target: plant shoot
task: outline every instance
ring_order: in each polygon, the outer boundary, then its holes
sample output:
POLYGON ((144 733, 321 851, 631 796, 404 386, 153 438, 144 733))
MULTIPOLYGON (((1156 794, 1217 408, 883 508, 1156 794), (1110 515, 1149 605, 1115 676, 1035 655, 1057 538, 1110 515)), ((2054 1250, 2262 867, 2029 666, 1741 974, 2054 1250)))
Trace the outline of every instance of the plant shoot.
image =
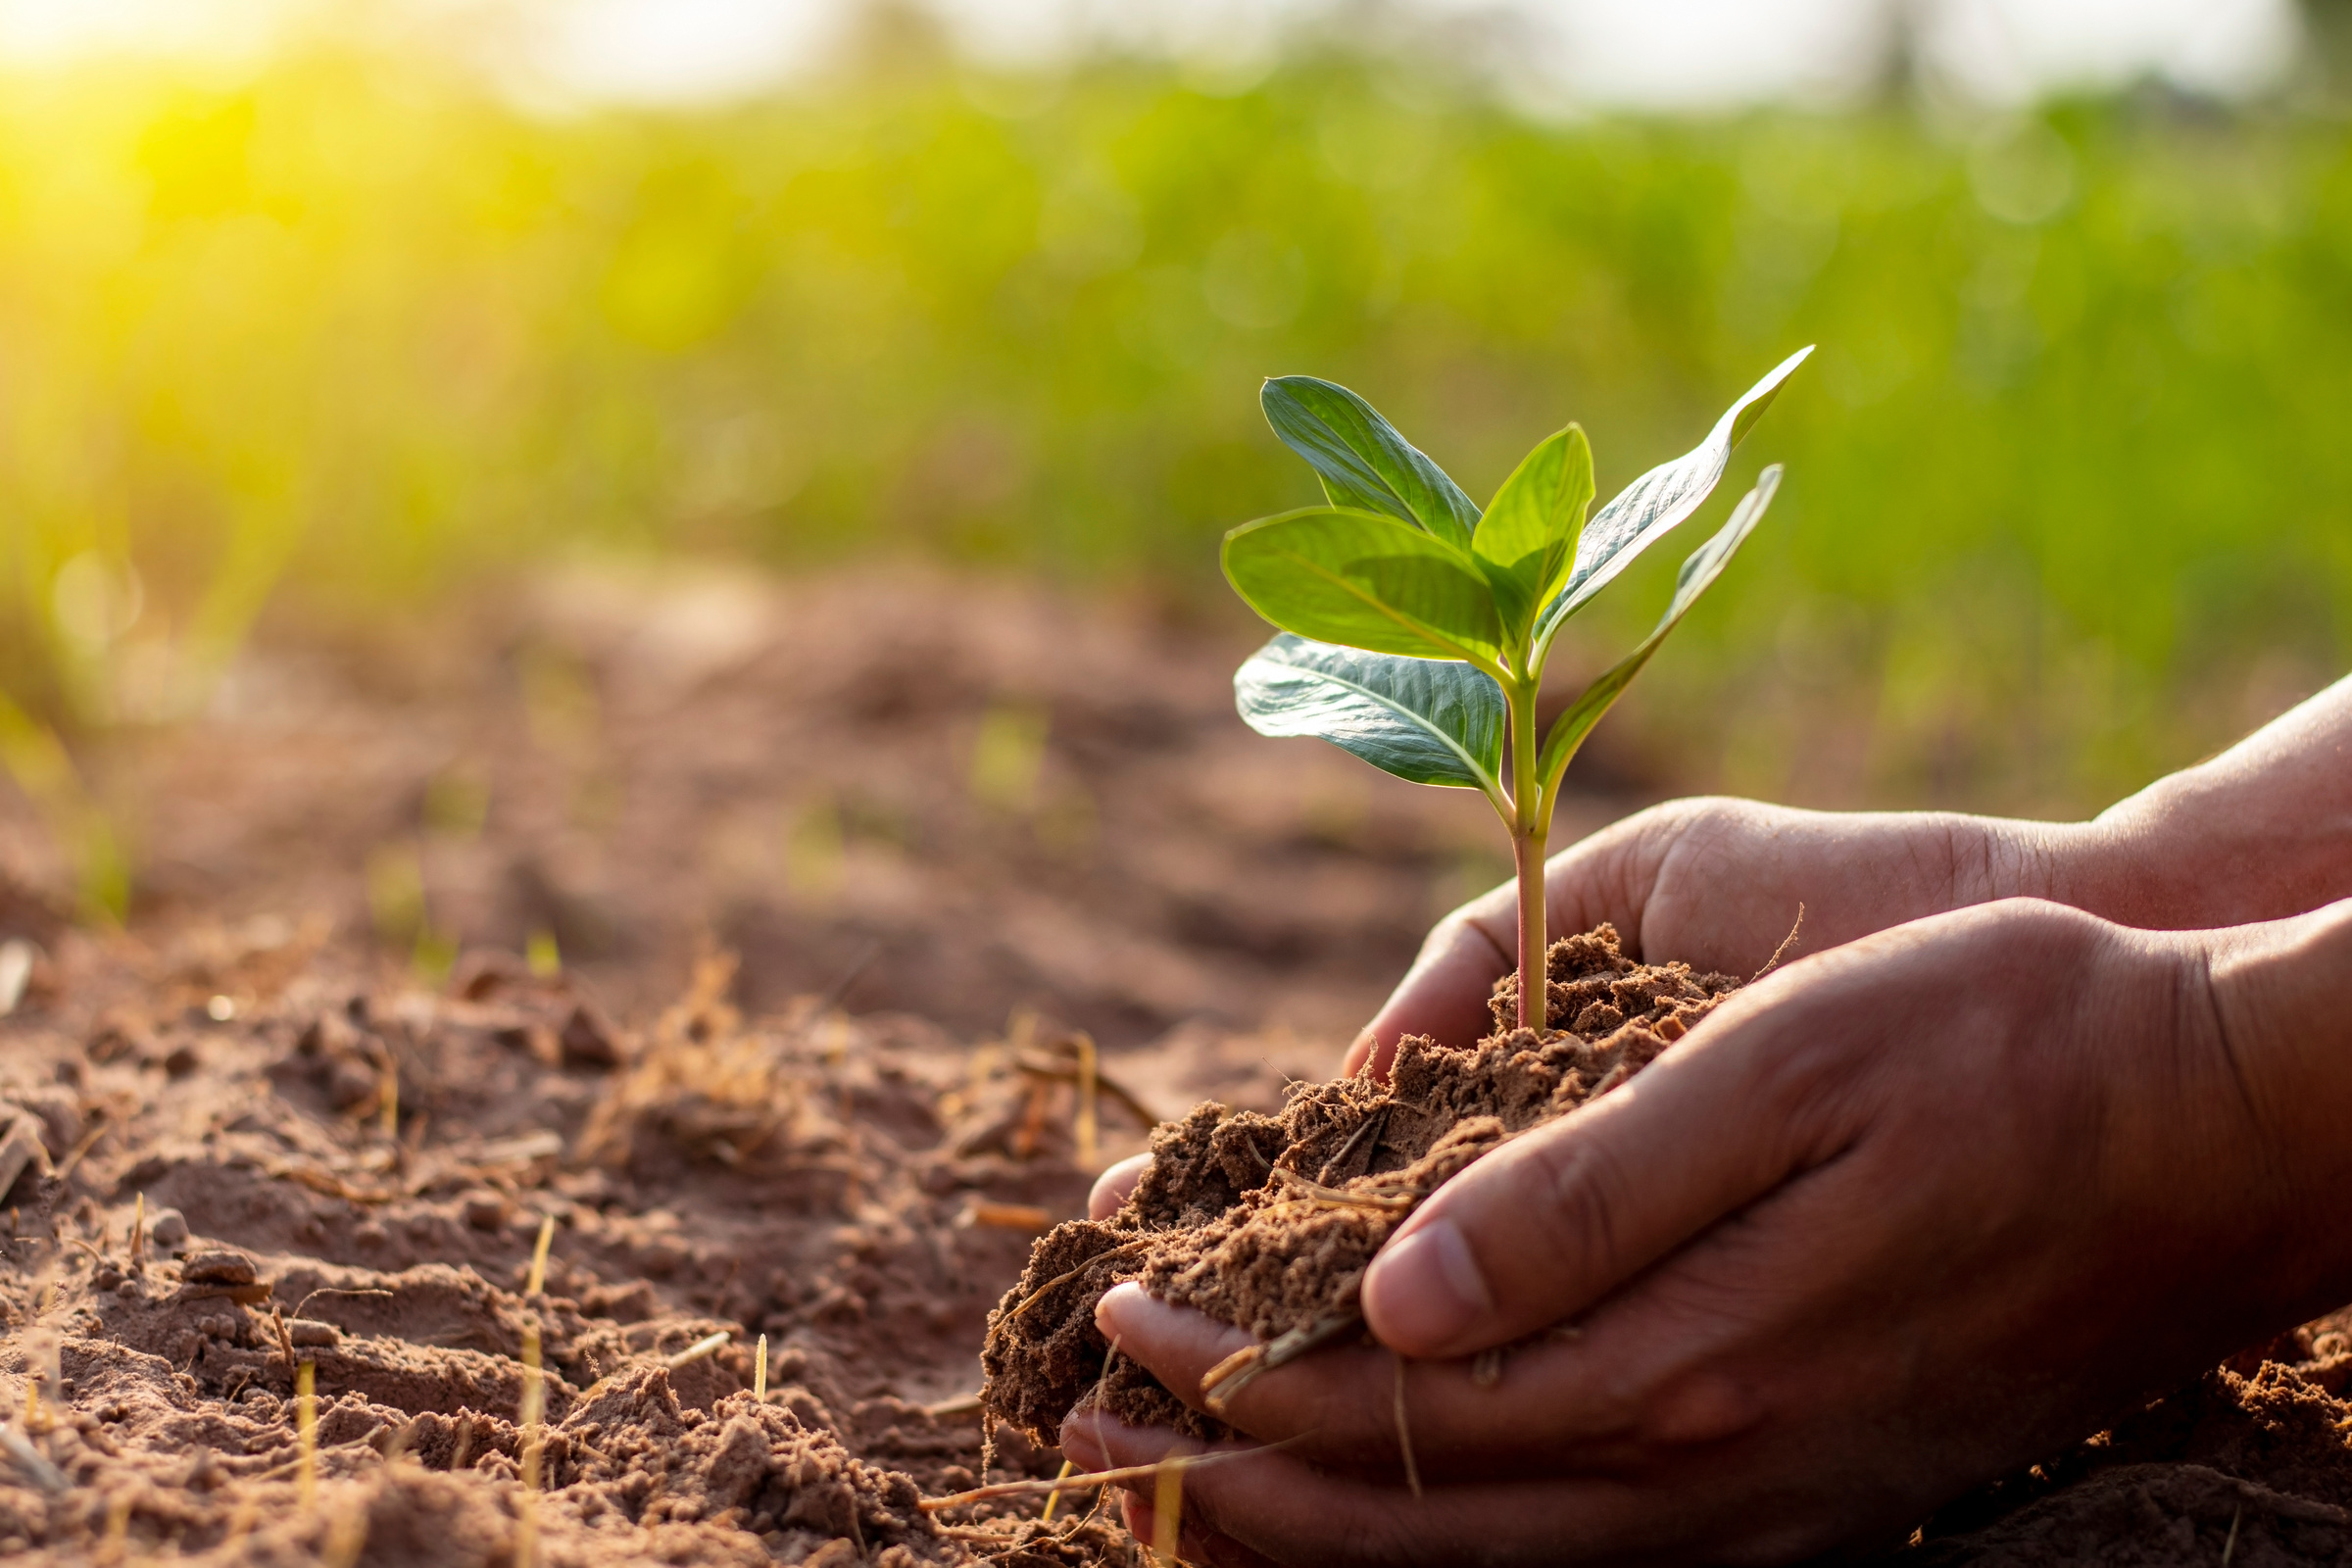
POLYGON ((1416 783, 1480 790, 1510 832, 1517 875, 1519 1025, 1542 1032, 1546 1022, 1544 852, 1561 779, 1577 749, 1760 520, 1780 482, 1780 466, 1768 466, 1720 530, 1683 563, 1668 608, 1645 639, 1594 681, 1539 736, 1538 704, 1546 658, 1560 629, 1646 548, 1691 514, 1721 479, 1730 456, 1811 348, 1785 360, 1725 413, 1698 448, 1642 475, 1587 521, 1594 485, 1587 436, 1573 423, 1538 444, 1482 509, 1352 391, 1309 376, 1267 380, 1260 401, 1274 432, 1316 470, 1329 503, 1250 521, 1224 536, 1222 565, 1237 593, 1282 632, 1240 667, 1235 687, 1240 714, 1260 734, 1324 738, 1389 772, 1416 783))

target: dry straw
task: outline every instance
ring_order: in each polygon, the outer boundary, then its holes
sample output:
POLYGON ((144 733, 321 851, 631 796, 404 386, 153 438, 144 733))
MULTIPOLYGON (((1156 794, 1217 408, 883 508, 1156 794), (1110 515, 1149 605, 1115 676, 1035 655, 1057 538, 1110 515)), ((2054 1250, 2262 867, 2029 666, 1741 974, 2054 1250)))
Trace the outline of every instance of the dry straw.
POLYGON ((551 1213, 544 1216, 537 1237, 526 1281, 524 1294, 527 1298, 543 1294, 546 1269, 556 1223, 555 1216, 551 1213))
POLYGON ((764 1401, 766 1391, 768 1359, 767 1335, 763 1334, 759 1337, 756 1353, 754 1394, 756 1401, 764 1401))
POLYGON ((1077 1102, 1075 1113, 1076 1159, 1082 1168, 1092 1168, 1097 1159, 1098 1142, 1098 1116, 1097 1096, 1098 1062, 1097 1049, 1091 1035, 1081 1031, 1074 1035, 1077 1059, 1077 1102))
POLYGON ((519 1423, 522 1429, 521 1463, 521 1493, 516 1531, 515 1568, 533 1568, 537 1560, 536 1495, 540 1487, 543 1444, 544 1382, 539 1326, 534 1315, 523 1328, 521 1348, 523 1374, 519 1423))
POLYGON ((1155 1559, 1163 1568, 1170 1568, 1180 1562, 1179 1547, 1183 1498, 1183 1473, 1189 1461, 1179 1458, 1164 1462, 1159 1468, 1154 1490, 1154 1523, 1152 1552, 1155 1559))
MULTIPOLYGON (((1062 1494, 1059 1490, 1049 1493, 1040 1516, 1041 1522, 1051 1522, 1054 1515, 1062 1494)), ((1066 1481, 1076 1470, 1075 1460, 1065 1458, 1055 1478, 1056 1482, 1066 1481)))
POLYGON ((305 1359, 296 1372, 296 1414, 298 1448, 298 1488, 301 1506, 306 1512, 316 1507, 318 1489, 316 1455, 316 1427, 315 1361, 305 1359))
POLYGON ((384 1051, 379 1101, 379 1128, 388 1141, 397 1137, 399 1104, 399 1071, 397 1058, 388 1048, 384 1051))

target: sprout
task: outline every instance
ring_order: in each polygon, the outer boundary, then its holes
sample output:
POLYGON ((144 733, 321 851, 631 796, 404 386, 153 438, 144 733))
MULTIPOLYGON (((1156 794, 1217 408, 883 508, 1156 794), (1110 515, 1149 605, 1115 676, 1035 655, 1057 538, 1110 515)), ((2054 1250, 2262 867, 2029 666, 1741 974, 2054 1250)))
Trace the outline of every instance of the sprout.
POLYGON ((1268 380, 1261 401, 1275 432, 1317 470, 1330 504, 1258 519, 1229 531, 1221 553, 1226 576, 1252 609, 1283 631, 1236 672, 1237 707, 1261 735, 1322 737, 1391 773, 1417 783, 1481 790, 1510 832, 1519 886, 1519 1025, 1545 1027, 1544 851, 1561 778, 1576 750, 1759 521, 1780 481, 1780 466, 1768 466, 1723 527, 1683 564, 1669 607, 1644 641, 1594 680, 1539 738, 1536 712, 1545 660, 1561 627, 1656 540, 1692 514, 1719 481, 1732 452, 1811 348, 1788 358, 1734 405, 1693 452, 1643 474, 1587 522, 1593 491, 1590 446, 1575 423, 1539 443, 1482 510, 1361 398, 1333 383, 1298 375, 1268 380))

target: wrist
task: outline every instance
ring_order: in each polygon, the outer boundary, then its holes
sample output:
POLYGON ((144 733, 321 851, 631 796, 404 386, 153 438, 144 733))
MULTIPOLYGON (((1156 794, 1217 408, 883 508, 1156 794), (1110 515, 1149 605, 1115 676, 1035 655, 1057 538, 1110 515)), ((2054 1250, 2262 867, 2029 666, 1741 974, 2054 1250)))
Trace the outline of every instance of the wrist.
POLYGON ((2197 933, 2210 988, 2211 1018, 2267 1191, 2248 1196, 2249 1241, 2283 1265, 2284 1279, 2314 1313, 2352 1298, 2352 1245, 2331 1222, 2323 1198, 2352 1182, 2352 1145, 2340 1132, 2352 1119, 2352 899, 2293 918, 2224 931, 2197 933), (2270 1218, 2267 1238, 2257 1215, 2270 1218))

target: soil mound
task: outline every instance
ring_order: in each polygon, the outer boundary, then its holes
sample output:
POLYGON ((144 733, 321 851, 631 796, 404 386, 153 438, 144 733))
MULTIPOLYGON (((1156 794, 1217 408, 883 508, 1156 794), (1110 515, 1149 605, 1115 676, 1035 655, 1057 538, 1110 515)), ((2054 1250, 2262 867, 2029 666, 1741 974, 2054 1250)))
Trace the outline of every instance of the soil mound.
POLYGON ((1127 1358, 1105 1369, 1109 1348, 1093 1323, 1095 1302, 1117 1282, 1140 1279, 1152 1294, 1251 1331, 1263 1350, 1231 1370, 1219 1393, 1312 1347, 1363 1332, 1355 1301, 1364 1268, 1401 1220, 1438 1187, 1504 1141, 1620 1086, 1682 1036, 1740 982, 1677 963, 1642 965, 1624 955, 1611 925, 1553 943, 1547 954, 1547 1035, 1505 1026, 1518 1013, 1515 976, 1492 999, 1498 1032, 1466 1051, 1415 1036, 1400 1044, 1388 1088, 1361 1077, 1296 1087, 1279 1115, 1203 1104, 1152 1135, 1152 1165, 1122 1208, 1106 1220, 1066 1222, 1039 1241, 1021 1280, 991 1315, 984 1356, 986 1405, 1036 1442, 1054 1443, 1061 1420, 1086 1397, 1126 1420, 1176 1426, 1209 1438, 1230 1430, 1191 1409, 1127 1358))
MULTIPOLYGON (((650 1020, 613 1019, 580 981, 484 957, 434 989, 355 963, 282 924, 260 923, 146 944, 58 933, 36 996, 0 1020, 0 1150, 24 1156, 0 1173, 0 1557, 36 1563, 149 1560, 419 1565, 708 1563, 1072 1563, 1113 1560, 1126 1538, 1079 1505, 1048 1525, 1035 1495, 922 1506, 989 1480, 1053 1474, 1058 1457, 1006 1434, 990 1446, 973 1396, 983 1319, 1043 1226, 1083 1206, 1074 1038, 1035 1019, 975 1047, 909 1016, 847 1014, 815 998, 761 1017, 735 1008, 730 961, 707 958, 686 995, 650 1020), (307 1364, 316 1387, 307 1459, 296 1376, 307 1364), (767 1341, 765 1397, 755 1396, 760 1337, 767 1341), (528 1416, 535 1359, 542 1420, 528 1416)), ((1264 1051, 1200 1036, 1143 1062, 1106 1051, 1096 1061, 1098 1160, 1141 1146, 1140 1096, 1171 1102, 1210 1085, 1273 1105, 1264 1051)))

